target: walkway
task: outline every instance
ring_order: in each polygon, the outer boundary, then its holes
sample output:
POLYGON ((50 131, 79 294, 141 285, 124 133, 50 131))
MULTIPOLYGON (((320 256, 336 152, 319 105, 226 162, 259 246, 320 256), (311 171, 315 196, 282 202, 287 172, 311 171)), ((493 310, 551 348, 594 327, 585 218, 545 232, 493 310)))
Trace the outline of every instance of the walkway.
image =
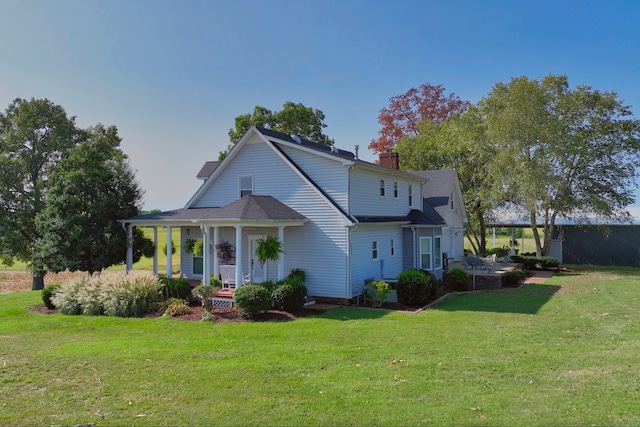
POLYGON ((553 275, 553 271, 535 271, 532 276, 527 277, 524 282, 524 284, 544 284, 548 278, 549 278, 553 275))

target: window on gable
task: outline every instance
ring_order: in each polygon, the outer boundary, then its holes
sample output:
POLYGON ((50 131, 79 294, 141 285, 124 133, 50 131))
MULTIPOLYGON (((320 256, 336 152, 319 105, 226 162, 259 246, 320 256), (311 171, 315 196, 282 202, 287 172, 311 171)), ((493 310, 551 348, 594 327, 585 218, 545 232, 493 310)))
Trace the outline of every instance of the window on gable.
POLYGON ((377 241, 372 241, 372 258, 373 260, 377 260, 378 258, 378 245, 377 241))
POLYGON ((393 257, 395 254, 395 244, 394 239, 391 239, 390 242, 390 255, 393 257))
POLYGON ((412 190, 413 186, 410 184, 409 183, 408 190, 408 203, 409 207, 412 207, 412 190))
POLYGON ((394 193, 394 198, 398 199, 398 182, 396 181, 394 181, 394 185, 393 189, 394 193))
POLYGON ((385 181, 386 180, 382 179, 380 181, 380 197, 385 197, 385 181))
POLYGON ((247 195, 252 195, 253 193, 253 176, 242 176, 240 177, 239 178, 239 188, 240 198, 241 198, 247 195))

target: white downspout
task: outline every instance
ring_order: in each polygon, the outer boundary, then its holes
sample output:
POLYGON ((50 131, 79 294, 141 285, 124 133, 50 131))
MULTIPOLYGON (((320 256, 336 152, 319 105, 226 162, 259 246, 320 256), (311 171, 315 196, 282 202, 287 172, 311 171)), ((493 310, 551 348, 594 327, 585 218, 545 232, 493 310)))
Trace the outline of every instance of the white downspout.
POLYGON ((242 265, 243 267, 242 258, 242 225, 235 225, 236 231, 236 290, 243 285, 243 274, 242 265))
POLYGON ((172 244, 172 226, 168 226, 166 227, 167 233, 167 250, 166 259, 167 257, 166 275, 167 279, 172 277, 172 249, 173 251, 172 244))
POLYGON ((206 287, 210 285, 210 258, 211 254, 210 247, 210 232, 208 227, 204 223, 200 223, 200 227, 203 234, 203 283, 206 287))

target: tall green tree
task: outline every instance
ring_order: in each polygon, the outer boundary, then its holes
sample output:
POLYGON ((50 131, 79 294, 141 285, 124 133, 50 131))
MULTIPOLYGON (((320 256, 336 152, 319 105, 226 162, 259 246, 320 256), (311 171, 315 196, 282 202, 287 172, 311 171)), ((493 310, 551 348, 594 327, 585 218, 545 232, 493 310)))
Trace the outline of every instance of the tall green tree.
POLYGON ((501 196, 496 192, 491 168, 487 167, 494 159, 495 153, 491 143, 487 140, 485 124, 482 117, 474 106, 470 106, 467 112, 450 117, 448 120, 439 122, 423 120, 416 135, 404 137, 395 147, 402 159, 401 166, 403 170, 456 169, 461 183, 465 208, 468 214, 469 222, 465 231, 465 235, 476 253, 480 254, 486 252, 486 223, 491 211, 499 202, 501 196))
POLYGON ((235 127, 229 130, 229 137, 231 142, 226 151, 220 152, 219 160, 223 159, 231 148, 241 139, 251 126, 266 126, 271 129, 292 135, 294 134, 305 139, 327 145, 333 145, 335 141, 323 133, 323 129, 327 126, 324 122, 325 116, 322 111, 307 107, 300 103, 286 102, 283 106, 282 110, 274 112, 264 107, 256 106, 253 112, 241 115, 235 118, 235 127))
MULTIPOLYGON (((138 215, 142 194, 127 157, 119 147, 121 141, 116 128, 97 125, 87 131, 87 140, 75 147, 62 159, 50 176, 46 201, 43 208, 37 215, 36 223, 40 238, 36 246, 36 253, 49 270, 56 272, 67 270, 72 271, 85 271, 91 274, 125 261, 127 246, 127 234, 118 220, 138 215)), ((152 252, 145 240, 141 231, 137 230, 134 236, 134 262, 138 261, 144 248, 152 252)))
POLYGON ((48 178, 60 159, 83 138, 83 132, 75 126, 75 117, 68 117, 64 109, 46 99, 36 99, 26 100, 18 98, 11 103, 4 113, 0 113, 0 225, 0 256, 3 263, 10 265, 15 259, 29 263, 33 278, 33 289, 41 289, 46 271, 41 262, 34 257, 34 245, 40 236, 35 224, 35 217, 42 208, 48 184, 48 178))
POLYGON ((640 161, 640 121, 633 118, 630 108, 621 101, 615 92, 603 92, 584 85, 571 89, 565 75, 550 75, 540 80, 532 80, 525 77, 512 78, 510 83, 497 83, 488 95, 478 103, 487 127, 487 135, 496 149, 495 171, 500 174, 496 184, 509 198, 509 206, 518 209, 531 221, 538 254, 547 255, 558 216, 582 220, 591 215, 606 219, 624 220, 630 217, 625 207, 633 202, 633 190, 640 161))

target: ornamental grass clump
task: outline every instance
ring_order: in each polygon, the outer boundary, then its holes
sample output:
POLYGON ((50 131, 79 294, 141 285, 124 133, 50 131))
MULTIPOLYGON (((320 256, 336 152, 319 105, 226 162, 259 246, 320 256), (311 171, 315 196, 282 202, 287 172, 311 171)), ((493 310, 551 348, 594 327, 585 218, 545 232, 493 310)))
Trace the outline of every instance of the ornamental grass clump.
POLYGON ((153 310, 160 296, 159 290, 160 285, 156 277, 149 273, 131 272, 108 276, 84 277, 62 285, 52 298, 52 302, 63 314, 107 315, 123 317, 139 316, 153 310))

